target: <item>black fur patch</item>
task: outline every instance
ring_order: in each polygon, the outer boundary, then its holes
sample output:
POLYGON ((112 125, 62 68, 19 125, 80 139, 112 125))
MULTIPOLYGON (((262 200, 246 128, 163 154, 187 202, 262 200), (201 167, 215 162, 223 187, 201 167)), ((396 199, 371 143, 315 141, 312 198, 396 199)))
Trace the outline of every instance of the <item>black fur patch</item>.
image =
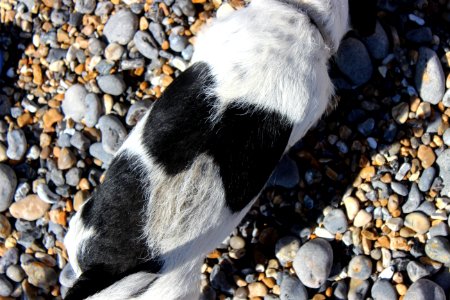
POLYGON ((79 293, 91 295, 107 287, 116 281, 130 274, 130 270, 136 270, 156 273, 162 268, 158 258, 151 258, 143 235, 145 201, 144 194, 145 184, 141 174, 136 166, 139 162, 138 158, 132 155, 121 154, 115 158, 106 174, 105 181, 96 189, 91 198, 84 206, 81 215, 81 219, 85 227, 95 229, 95 234, 85 242, 85 251, 82 256, 78 254, 78 262, 82 271, 85 272, 69 293, 75 295, 79 293))
POLYGON ((366 36, 370 36, 375 32, 376 24, 377 11, 376 6, 376 0, 349 0, 349 11, 352 27, 355 31, 361 35, 366 36))
POLYGON ((233 212, 237 212, 247 205, 260 192, 280 158, 287 144, 292 127, 280 114, 257 108, 242 101, 237 101, 227 107, 220 120, 214 124, 210 120, 218 101, 216 97, 207 96, 206 92, 215 86, 207 64, 198 63, 179 76, 170 86, 159 100, 155 104, 145 126, 145 130, 143 138, 146 149, 156 162, 163 166, 168 175, 174 175, 190 166, 198 155, 204 153, 211 155, 219 167, 225 189, 227 205, 233 212))

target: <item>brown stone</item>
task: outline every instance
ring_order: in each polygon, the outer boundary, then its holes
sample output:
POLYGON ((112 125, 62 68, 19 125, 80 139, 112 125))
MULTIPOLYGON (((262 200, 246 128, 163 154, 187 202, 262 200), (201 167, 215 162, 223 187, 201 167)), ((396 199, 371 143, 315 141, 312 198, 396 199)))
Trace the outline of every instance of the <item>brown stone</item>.
POLYGON ((34 64, 32 65, 33 77, 33 83, 35 83, 37 85, 42 85, 43 83, 42 69, 41 68, 38 64, 34 64))
MULTIPOLYGON (((54 130, 53 125, 58 122, 62 121, 63 120, 63 116, 62 115, 57 109, 53 108, 51 108, 44 114, 43 119, 44 127, 44 131, 49 132, 55 131, 54 130)), ((42 143, 41 146, 43 146, 42 143)))
POLYGON ((435 153, 434 152, 430 147, 423 145, 421 145, 418 150, 418 158, 420 159, 423 168, 427 168, 433 165, 436 159, 435 153))
POLYGON ((23 199, 16 202, 11 205, 9 209, 10 212, 13 217, 23 219, 29 221, 33 221, 43 217, 47 210, 49 209, 50 205, 42 200, 36 195, 29 195, 23 199))
POLYGON ((263 283, 259 282, 253 282, 248 285, 249 295, 250 298, 255 297, 263 297, 267 295, 268 291, 268 289, 263 283))
POLYGON ((65 170, 69 169, 74 166, 76 162, 76 158, 74 154, 67 148, 62 148, 59 154, 58 161, 57 160, 58 168, 61 170, 65 170))
POLYGON ((369 166, 364 168, 360 171, 360 174, 359 174, 361 178, 367 180, 371 178, 375 175, 375 168, 373 166, 369 166))

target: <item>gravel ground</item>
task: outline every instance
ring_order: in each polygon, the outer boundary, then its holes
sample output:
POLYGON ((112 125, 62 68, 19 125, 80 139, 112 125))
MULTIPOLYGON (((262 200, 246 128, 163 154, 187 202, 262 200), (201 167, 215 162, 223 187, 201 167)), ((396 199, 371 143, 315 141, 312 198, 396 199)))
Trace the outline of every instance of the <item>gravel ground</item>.
MULTIPOLYGON (((450 0, 379 0, 379 23, 373 36, 363 39, 351 33, 344 41, 330 70, 337 89, 338 106, 282 160, 257 204, 230 237, 206 258, 201 271, 203 299, 291 299, 446 299, 450 292, 450 244, 449 240, 450 184, 450 26, 450 0)), ((203 0, 125 1, 67 0, 0 0, 0 213, 0 299, 60 299, 70 283, 63 240, 69 219, 99 183, 113 155, 142 114, 190 61, 197 32, 211 17, 245 6, 241 1, 203 0)))

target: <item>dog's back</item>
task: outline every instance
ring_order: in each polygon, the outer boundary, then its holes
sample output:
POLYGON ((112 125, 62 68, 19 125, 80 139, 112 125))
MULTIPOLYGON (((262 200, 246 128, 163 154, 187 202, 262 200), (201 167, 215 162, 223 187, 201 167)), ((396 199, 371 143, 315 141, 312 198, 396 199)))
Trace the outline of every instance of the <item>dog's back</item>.
POLYGON ((283 1, 269 0, 255 0, 249 6, 209 25, 198 38, 192 66, 177 78, 137 125, 114 159, 103 184, 72 221, 70 230, 66 239, 70 260, 80 278, 67 296, 71 299, 80 299, 92 295, 91 299, 198 299, 198 273, 203 257, 227 236, 248 211, 283 153, 307 131, 322 115, 329 103, 333 90, 327 71, 327 63, 347 29, 348 9, 346 0, 283 1))

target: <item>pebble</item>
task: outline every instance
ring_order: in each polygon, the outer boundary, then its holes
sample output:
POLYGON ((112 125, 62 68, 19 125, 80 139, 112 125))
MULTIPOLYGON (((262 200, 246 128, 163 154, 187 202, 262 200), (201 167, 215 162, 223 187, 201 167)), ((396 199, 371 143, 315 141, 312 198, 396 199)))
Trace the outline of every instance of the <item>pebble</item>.
POLYGON ((104 52, 105 58, 110 61, 116 61, 120 59, 125 51, 124 47, 121 45, 117 43, 111 43, 105 48, 104 52))
POLYGON ((414 212, 407 215, 406 216, 404 220, 404 223, 406 227, 410 228, 416 232, 420 234, 424 234, 425 233, 429 230, 430 226, 430 222, 427 216, 424 214, 420 212, 414 212))
POLYGON ((391 230, 395 232, 399 231, 403 226, 404 222, 402 218, 389 218, 385 223, 387 227, 391 230))
POLYGON ((90 14, 95 11, 96 5, 96 0, 76 0, 75 3, 75 10, 80 13, 85 14, 90 14))
POLYGON ((66 92, 61 106, 65 116, 70 118, 77 122, 81 122, 86 113, 86 107, 85 100, 87 92, 84 86, 80 84, 73 84, 66 92))
POLYGON ((351 278, 350 283, 350 285, 348 295, 348 300, 364 300, 367 293, 370 287, 370 285, 368 281, 354 278, 351 278))
POLYGON ((156 43, 148 32, 141 31, 137 31, 133 39, 134 42, 136 47, 141 54, 147 58, 152 59, 157 59, 158 57, 158 52, 156 43))
POLYGON ((117 12, 111 16, 105 25, 103 33, 110 43, 118 42, 117 43, 122 45, 126 45, 132 40, 135 33, 138 27, 138 20, 137 16, 127 9, 122 9, 117 12))
POLYGON ((6 217, 2 214, 0 214, 0 236, 1 238, 6 239, 11 233, 11 225, 7 217, 6 217))
POLYGON ((181 36, 174 32, 172 32, 169 36, 170 47, 173 51, 178 52, 179 52, 183 51, 186 47, 188 43, 188 41, 186 37, 185 36, 181 36))
POLYGON ((8 267, 6 271, 6 276, 10 279, 15 282, 20 282, 24 279, 25 275, 25 273, 22 268, 18 265, 12 265, 8 267))
POLYGON ((408 103, 402 102, 394 107, 391 112, 394 119, 398 124, 403 124, 407 121, 409 112, 409 107, 408 103))
POLYGON ((450 128, 446 129, 446 130, 443 135, 443 141, 445 145, 450 146, 450 128))
POLYGON ((433 150, 429 147, 424 145, 421 145, 418 150, 418 158, 421 160, 422 166, 425 169, 431 167, 434 163, 436 159, 436 155, 435 155, 433 150))
POLYGON ((67 263, 62 270, 59 276, 59 281, 63 286, 68 287, 72 287, 76 280, 76 275, 73 269, 70 264, 71 263, 67 263))
POLYGON ((230 242, 229 242, 232 249, 239 250, 244 248, 245 246, 245 241, 242 237, 238 236, 234 236, 230 238, 230 242))
POLYGON ((448 225, 442 222, 438 224, 431 227, 429 231, 429 237, 432 238, 438 236, 442 236, 446 237, 450 235, 450 230, 448 225))
POLYGON ((103 112, 103 107, 101 102, 97 95, 92 93, 90 93, 86 95, 85 99, 86 111, 84 119, 84 122, 87 127, 94 127, 97 123, 99 119, 103 112))
POLYGON ((166 36, 162 26, 161 24, 155 22, 151 22, 149 26, 149 30, 154 38, 160 45, 166 40, 166 36))
POLYGON ((269 186, 280 186, 286 188, 292 188, 297 185, 300 178, 298 171, 297 163, 288 156, 286 154, 280 161, 275 169, 272 174, 267 184, 269 186))
POLYGON ((29 195, 23 199, 16 202, 12 204, 9 208, 9 210, 12 216, 18 219, 23 219, 29 221, 34 221, 44 216, 44 214, 50 209, 50 204, 43 201, 36 195, 29 195))
POLYGON ((446 237, 437 236, 430 239, 426 242, 425 248, 425 252, 427 256, 436 261, 443 263, 447 265, 450 264, 450 243, 446 237))
POLYGON ((397 294, 395 289, 392 285, 388 280, 377 280, 373 285, 371 291, 371 295, 374 300, 397 300, 397 294))
POLYGON ((60 198, 59 196, 51 191, 47 184, 44 184, 42 183, 37 186, 36 191, 39 198, 45 202, 52 204, 56 203, 60 198))
POLYGON ((445 79, 443 70, 439 59, 436 53, 431 49, 422 46, 419 50, 419 56, 418 61, 416 66, 415 85, 419 92, 420 96, 423 100, 432 104, 438 104, 438 102, 442 100, 445 92, 445 79))
POLYGON ((389 40, 387 35, 385 31, 379 22, 377 22, 374 34, 368 37, 363 38, 363 41, 367 48, 367 49, 373 58, 379 60, 384 59, 388 55, 389 49, 389 40))
POLYGON ((446 298, 444 292, 440 286, 428 279, 423 278, 418 280, 410 286, 405 295, 403 299, 406 300, 445 300, 446 298))
POLYGON ((364 280, 368 279, 372 273, 372 263, 371 259, 366 256, 362 255, 357 255, 352 258, 349 263, 348 269, 348 273, 349 277, 364 280))
POLYGON ((125 128, 117 117, 111 115, 107 115, 101 117, 98 123, 99 128, 102 134, 102 144, 105 151, 110 154, 114 154, 120 147, 126 138, 127 132, 125 128))
POLYGON ((406 271, 407 269, 408 276, 412 282, 415 282, 421 278, 422 278, 429 275, 430 273, 425 266, 418 262, 414 261, 410 261, 407 266, 406 271))
POLYGON ((299 249, 293 263, 294 270, 301 281, 305 286, 312 288, 318 288, 324 284, 330 273, 333 261, 333 252, 330 244, 325 239, 317 238, 306 243, 299 249))
POLYGON ((348 228, 347 219, 345 213, 340 209, 332 209, 324 218, 323 222, 324 226, 329 232, 333 234, 340 233, 344 233, 347 229, 348 228))
POLYGON ((300 248, 301 242, 297 237, 291 236, 287 236, 278 240, 275 246, 275 254, 279 261, 282 266, 284 266, 288 264, 289 263, 293 262, 297 253, 300 248))
POLYGON ((70 144, 74 147, 81 151, 84 151, 88 149, 90 145, 90 141, 86 136, 81 133, 77 131, 72 135, 72 136, 70 140, 70 144))
POLYGON ((13 169, 11 169, 8 165, 0 163, 0 211, 2 212, 8 209, 12 201, 17 185, 17 178, 15 173, 13 169))
POLYGON ((268 289, 263 283, 259 282, 253 282, 248 285, 249 294, 247 295, 251 298, 258 297, 263 297, 267 295, 268 291, 268 289))
POLYGON ((76 161, 76 157, 75 156, 69 148, 62 148, 61 150, 57 161, 58 167, 61 170, 67 170, 71 168, 75 165, 76 161))
POLYGON ((427 192, 431 187, 432 183, 435 178, 436 174, 436 169, 433 167, 429 167, 423 171, 419 181, 418 186, 419 190, 423 192, 427 192))
POLYGON ((29 283, 37 287, 40 287, 46 289, 50 288, 52 286, 56 285, 58 276, 55 271, 51 268, 46 266, 42 263, 38 262, 29 262, 24 264, 23 262, 22 267, 26 274, 27 274, 29 283))
POLYGON ((402 208, 403 213, 407 214, 412 212, 416 210, 422 202, 423 201, 423 197, 418 188, 418 185, 415 183, 413 183, 409 192, 407 200, 403 205, 402 208))
POLYGON ((446 149, 441 153, 436 161, 439 167, 439 175, 443 180, 444 187, 441 192, 441 195, 445 195, 449 197, 450 197, 450 149, 446 149))
POLYGON ((5 297, 6 297, 10 296, 13 291, 13 285, 6 279, 4 275, 0 275, 0 296, 5 297))
POLYGON ((148 110, 152 103, 153 102, 147 101, 140 101, 135 103, 129 108, 125 120, 126 124, 130 126, 134 126, 144 115, 148 110))
POLYGON ((429 43, 433 40, 433 35, 431 29, 428 27, 419 27, 419 28, 408 31, 405 36, 407 40, 419 44, 424 44, 429 43))
POLYGON ((391 187, 393 191, 399 195, 403 196, 407 196, 409 193, 407 186, 403 184, 396 182, 391 182, 391 187))
POLYGON ((105 151, 103 147, 102 143, 95 143, 91 145, 89 149, 89 154, 103 162, 104 164, 108 165, 112 162, 113 158, 113 155, 105 151))
POLYGON ((358 40, 354 38, 348 38, 342 42, 339 49, 336 57, 336 61, 337 65, 343 74, 349 78, 353 84, 357 85, 361 85, 365 83, 371 79, 373 71, 371 60, 366 48, 363 43, 358 40))
POLYGON ((353 224, 356 227, 362 227, 368 224, 372 219, 373 218, 372 215, 363 209, 361 209, 357 214, 354 219, 353 224))
POLYGON ((14 160, 21 160, 25 154, 27 149, 27 141, 24 132, 20 129, 15 129, 9 132, 8 131, 7 138, 8 146, 6 154, 9 159, 14 160))
POLYGON ((103 92, 114 96, 118 96, 122 94, 126 89, 126 85, 121 75, 104 75, 106 76, 101 76, 97 77, 97 82, 100 88, 103 92))
POLYGON ((308 298, 308 294, 306 289, 304 285, 297 278, 287 275, 283 276, 283 280, 281 284, 281 289, 280 300, 307 300, 308 298))

